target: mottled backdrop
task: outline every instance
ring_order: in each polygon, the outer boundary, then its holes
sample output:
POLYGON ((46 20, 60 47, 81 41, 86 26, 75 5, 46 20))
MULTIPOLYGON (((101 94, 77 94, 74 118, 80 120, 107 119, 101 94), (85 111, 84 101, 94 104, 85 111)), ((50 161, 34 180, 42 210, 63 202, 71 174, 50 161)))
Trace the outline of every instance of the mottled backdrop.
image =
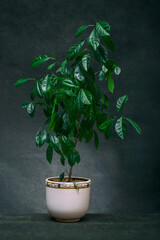
MULTIPOLYGON (((159 77, 160 73, 159 56, 159 1, 148 0, 96 0, 40 0, 36 1, 30 0, 0 0, 0 34, 1 38, 0 45, 1 50, 0 57, 0 133, 0 213, 15 213, 46 212, 44 179, 47 177, 56 175, 63 171, 56 153, 51 167, 45 158, 45 146, 41 149, 36 149, 34 138, 37 130, 44 120, 39 109, 35 115, 35 119, 30 119, 25 110, 20 109, 21 102, 29 100, 29 91, 32 87, 29 83, 18 89, 12 86, 17 79, 24 77, 39 77, 45 73, 46 65, 32 69, 31 64, 33 58, 40 54, 48 54, 52 51, 56 51, 58 59, 63 60, 69 47, 78 40, 73 37, 76 29, 84 24, 91 24, 97 21, 104 20, 109 22, 111 26, 111 36, 117 48, 113 57, 122 69, 121 75, 115 79, 115 95, 108 94, 111 99, 110 113, 115 112, 115 104, 118 97, 128 93, 129 100, 123 113, 134 119, 141 126, 143 134, 139 136, 128 124, 128 131, 126 139, 122 141, 114 134, 107 142, 100 133, 100 148, 96 151, 92 141, 87 146, 84 142, 77 147, 81 153, 81 163, 74 168, 74 175, 90 177, 93 181, 91 197, 90 212, 116 212, 120 213, 133 212, 156 212, 160 210, 160 185, 159 122, 160 113, 159 108, 159 77)), ((100 86, 108 92, 106 82, 100 86)))

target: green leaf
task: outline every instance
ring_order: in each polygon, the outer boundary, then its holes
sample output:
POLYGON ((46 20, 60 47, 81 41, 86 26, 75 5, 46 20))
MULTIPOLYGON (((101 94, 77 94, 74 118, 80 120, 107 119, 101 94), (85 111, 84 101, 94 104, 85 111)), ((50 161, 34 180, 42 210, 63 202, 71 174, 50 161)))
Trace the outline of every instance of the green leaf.
POLYGON ((14 85, 15 87, 19 87, 25 83, 30 80, 33 80, 30 78, 22 78, 18 80, 14 85))
POLYGON ((54 99, 54 102, 51 116, 51 120, 49 124, 49 129, 52 130, 54 129, 55 125, 55 107, 57 103, 57 99, 54 99))
POLYGON ((58 63, 56 62, 54 62, 54 63, 48 66, 47 69, 50 70, 58 63))
POLYGON ((111 93, 113 93, 114 89, 114 80, 111 73, 109 73, 108 76, 108 88, 111 93))
POLYGON ((99 112, 96 117, 96 124, 98 129, 100 125, 105 121, 106 121, 107 115, 105 112, 101 113, 99 112))
POLYGON ((112 121, 113 123, 113 119, 109 119, 105 121, 98 127, 100 130, 104 130, 108 127, 107 126, 111 124, 112 121))
POLYGON ((35 107, 33 103, 30 103, 27 107, 27 112, 31 115, 29 116, 33 116, 35 109, 35 107))
POLYGON ((128 118, 124 118, 131 123, 131 124, 139 134, 141 134, 141 130, 139 126, 132 120, 128 118))
POLYGON ((72 88, 77 88, 77 85, 76 87, 72 80, 68 79, 66 79, 62 81, 62 85, 65 86, 72 88))
POLYGON ((30 97, 33 102, 37 93, 37 87, 35 86, 32 90, 30 94, 30 97))
POLYGON ((42 145, 42 134, 40 130, 36 133, 36 135, 35 139, 36 145, 37 147, 41 147, 42 145))
POLYGON ((56 73, 60 72, 62 75, 66 75, 67 73, 67 68, 65 67, 59 67, 56 71, 56 73))
POLYGON ((69 140, 66 136, 62 135, 64 136, 60 137, 60 141, 61 147, 62 150, 64 155, 68 158, 69 155, 71 151, 73 151, 74 146, 74 142, 70 139, 69 140))
POLYGON ((45 75, 47 76, 43 79, 41 87, 43 92, 46 93, 51 89, 51 87, 50 80, 48 75, 45 75))
POLYGON ((62 118, 64 123, 67 123, 69 120, 69 115, 66 113, 65 112, 62 118))
POLYGON ((31 102, 23 102, 21 106, 22 110, 23 109, 27 108, 30 103, 31 102))
POLYGON ((125 121, 123 117, 120 117, 117 121, 115 125, 115 130, 118 135, 121 139, 124 139, 126 132, 126 125, 125 121))
POLYGON ((111 51, 114 52, 115 47, 113 42, 109 36, 106 36, 102 37, 104 42, 111 51))
POLYGON ((62 172, 59 177, 60 181, 61 182, 62 182, 64 178, 64 174, 66 173, 62 172))
POLYGON ((61 63, 61 67, 65 67, 67 64, 67 60, 65 60, 61 63))
POLYGON ((51 145, 48 145, 46 152, 46 157, 49 163, 51 164, 53 155, 53 147, 52 149, 51 145))
POLYGON ((88 25, 84 25, 82 26, 76 31, 75 36, 75 37, 79 37, 88 27, 88 25))
POLYGON ((88 90, 85 90, 81 89, 80 91, 81 99, 82 103, 88 105, 90 105, 92 100, 92 96, 88 90))
POLYGON ((79 66, 79 65, 75 68, 74 73, 74 77, 80 81, 84 81, 84 79, 85 79, 83 74, 79 66))
POLYGON ((96 60, 101 63, 103 64, 106 63, 107 59, 108 61, 108 56, 106 48, 102 45, 99 45, 95 51, 93 51, 93 54, 96 60))
POLYGON ((87 54, 83 56, 82 61, 82 65, 85 70, 88 71, 89 67, 90 67, 91 57, 89 54, 87 54))
POLYGON ((93 136, 93 129, 90 129, 84 133, 84 138, 86 139, 86 143, 90 142, 93 136))
POLYGON ((67 57, 67 61, 71 61, 76 55, 77 57, 77 55, 80 51, 85 41, 86 40, 83 40, 75 44, 68 50, 67 57))
POLYGON ((50 142, 53 148, 55 146, 59 148, 59 140, 55 135, 51 134, 50 142))
POLYGON ((42 98, 44 95, 42 89, 41 84, 38 80, 36 85, 37 89, 37 92, 38 96, 42 98))
POLYGON ((107 36, 110 35, 110 27, 108 23, 104 21, 99 21, 101 22, 96 23, 96 29, 99 35, 103 37, 103 36, 107 36))
POLYGON ((109 71, 108 70, 103 64, 102 66, 102 70, 105 74, 109 71))
POLYGON ((43 110, 44 114, 47 118, 51 117, 51 111, 50 113, 49 109, 45 109, 45 107, 43 110))
POLYGON ((117 111, 119 114, 122 110, 124 106, 128 99, 128 97, 129 96, 125 95, 123 96, 119 98, 118 98, 116 106, 117 107, 117 111))
POLYGON ((89 47, 91 45, 92 46, 94 50, 96 50, 100 43, 100 40, 98 35, 95 29, 93 29, 93 30, 89 36, 88 38, 88 42, 87 40, 89 47))
POLYGON ((104 133, 105 135, 105 139, 108 139, 110 136, 112 132, 113 125, 113 121, 111 121, 107 126, 104 133))
POLYGON ((40 55, 36 57, 35 57, 32 62, 32 67, 35 67, 41 64, 50 59, 51 58, 46 55, 40 55))
POLYGON ((100 71, 100 72, 98 76, 99 81, 103 81, 105 77, 105 75, 103 71, 100 71))
POLYGON ((76 161, 78 165, 80 161, 80 156, 78 151, 75 152, 76 156, 76 161))
POLYGON ((63 155, 62 154, 60 160, 62 165, 64 166, 65 164, 65 159, 63 155))
POLYGON ((96 149, 98 148, 99 144, 99 140, 97 132, 94 130, 94 142, 96 149))
POLYGON ((76 162, 79 163, 80 161, 80 156, 77 150, 76 152, 72 152, 69 154, 68 161, 69 164, 72 168, 74 166, 76 162))
POLYGON ((114 71, 115 74, 118 75, 121 73, 121 68, 117 66, 115 66, 114 71))
POLYGON ((42 140, 43 143, 46 143, 44 142, 49 143, 50 137, 49 132, 45 129, 43 133, 42 140))
POLYGON ((109 104, 109 100, 107 96, 107 95, 104 94, 104 99, 103 96, 101 101, 102 103, 102 107, 106 109, 108 108, 109 104))

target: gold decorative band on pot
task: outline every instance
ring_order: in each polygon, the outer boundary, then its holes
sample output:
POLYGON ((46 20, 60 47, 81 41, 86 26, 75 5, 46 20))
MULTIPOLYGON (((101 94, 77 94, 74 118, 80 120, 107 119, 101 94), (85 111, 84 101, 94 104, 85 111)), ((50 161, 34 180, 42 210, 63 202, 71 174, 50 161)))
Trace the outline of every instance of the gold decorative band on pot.
MULTIPOLYGON (((74 181, 70 182, 65 181, 63 182, 59 182, 59 178, 58 177, 55 177, 51 178, 47 178, 45 182, 46 183, 46 187, 52 188, 63 189, 78 189, 87 188, 91 186, 91 180, 86 178, 79 178, 73 177, 72 180, 74 181)), ((65 177, 64 180, 67 180, 67 177, 65 177)))

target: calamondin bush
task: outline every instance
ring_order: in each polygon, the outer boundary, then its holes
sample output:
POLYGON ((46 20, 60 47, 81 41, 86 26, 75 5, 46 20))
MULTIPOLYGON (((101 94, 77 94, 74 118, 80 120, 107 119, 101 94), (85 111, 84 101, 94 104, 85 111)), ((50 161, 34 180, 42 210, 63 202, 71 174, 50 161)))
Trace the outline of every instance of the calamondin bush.
MULTIPOLYGON (((89 143, 93 137, 96 149, 99 145, 98 131, 103 132, 107 140, 110 136, 114 129, 120 138, 124 139, 126 132, 126 122, 129 122, 140 135, 141 131, 139 127, 133 120, 126 117, 120 116, 123 108, 128 99, 127 95, 121 96, 117 101, 117 112, 116 116, 109 118, 107 114, 107 109, 109 105, 109 100, 107 95, 107 91, 114 92, 114 75, 119 75, 121 71, 120 67, 116 63, 116 62, 108 57, 108 50, 114 52, 114 44, 110 37, 110 27, 108 23, 104 21, 100 21, 93 25, 85 25, 80 27, 75 34, 76 39, 82 35, 84 31, 89 31, 89 36, 77 42, 68 50, 66 58, 61 64, 57 59, 53 53, 52 56, 40 55, 34 58, 32 62, 33 67, 38 66, 45 62, 50 62, 50 65, 47 67, 48 73, 40 79, 30 78, 22 78, 15 83, 15 87, 19 87, 27 82, 33 83, 33 88, 30 94, 30 101, 22 102, 22 108, 26 109, 29 115, 33 117, 37 106, 41 107, 46 118, 44 126, 40 127, 35 138, 37 147, 42 147, 46 142, 46 158, 51 165, 54 150, 59 154, 61 163, 63 166, 67 163, 70 165, 68 181, 71 181, 72 169, 75 164, 80 162, 80 154, 76 148, 77 142, 83 139, 89 143), (103 94, 99 87, 99 81, 106 81, 106 94, 103 94), (96 64, 99 70, 95 72, 92 66, 96 64)), ((66 170, 59 175, 62 182, 66 170)))

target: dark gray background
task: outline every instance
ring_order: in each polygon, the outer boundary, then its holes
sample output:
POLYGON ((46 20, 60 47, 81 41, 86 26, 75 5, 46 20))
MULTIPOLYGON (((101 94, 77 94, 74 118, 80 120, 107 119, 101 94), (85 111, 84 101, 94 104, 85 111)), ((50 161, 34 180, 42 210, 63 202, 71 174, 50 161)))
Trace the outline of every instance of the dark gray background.
MULTIPOLYGON (((91 197, 90 212, 116 212, 120 213, 141 212, 156 212, 160 210, 160 194, 159 183, 160 177, 159 140, 159 64, 158 60, 159 54, 159 1, 100 0, 96 1, 86 0, 40 0, 36 1, 26 0, 1 0, 0 12, 1 24, 0 33, 1 37, 0 72, 0 111, 1 117, 0 154, 0 213, 11 213, 46 212, 45 199, 45 190, 44 181, 47 177, 56 175, 63 171, 56 153, 54 157, 53 164, 49 165, 45 158, 45 148, 37 149, 34 141, 35 133, 44 120, 40 110, 35 114, 35 118, 30 120, 25 111, 20 108, 21 102, 29 100, 29 91, 32 87, 29 83, 18 89, 12 86, 17 79, 24 77, 39 77, 45 73, 46 65, 32 69, 31 64, 33 58, 40 54, 49 54, 54 50, 61 61, 63 60, 69 47, 78 40, 73 37, 77 28, 84 24, 91 24, 97 21, 104 20, 109 22, 111 26, 111 36, 115 43, 116 47, 114 58, 122 69, 121 75, 115 79, 115 92, 113 96, 109 94, 111 101, 110 113, 114 112, 116 100, 121 95, 128 94, 129 100, 124 111, 127 116, 132 118, 141 126, 143 134, 139 136, 129 125, 126 139, 122 141, 114 134, 107 142, 101 134, 100 148, 96 151, 92 141, 88 146, 84 143, 77 145, 81 155, 81 163, 74 168, 73 175, 89 177, 93 180, 91 197)), ((100 85, 108 92, 106 82, 100 85)))

